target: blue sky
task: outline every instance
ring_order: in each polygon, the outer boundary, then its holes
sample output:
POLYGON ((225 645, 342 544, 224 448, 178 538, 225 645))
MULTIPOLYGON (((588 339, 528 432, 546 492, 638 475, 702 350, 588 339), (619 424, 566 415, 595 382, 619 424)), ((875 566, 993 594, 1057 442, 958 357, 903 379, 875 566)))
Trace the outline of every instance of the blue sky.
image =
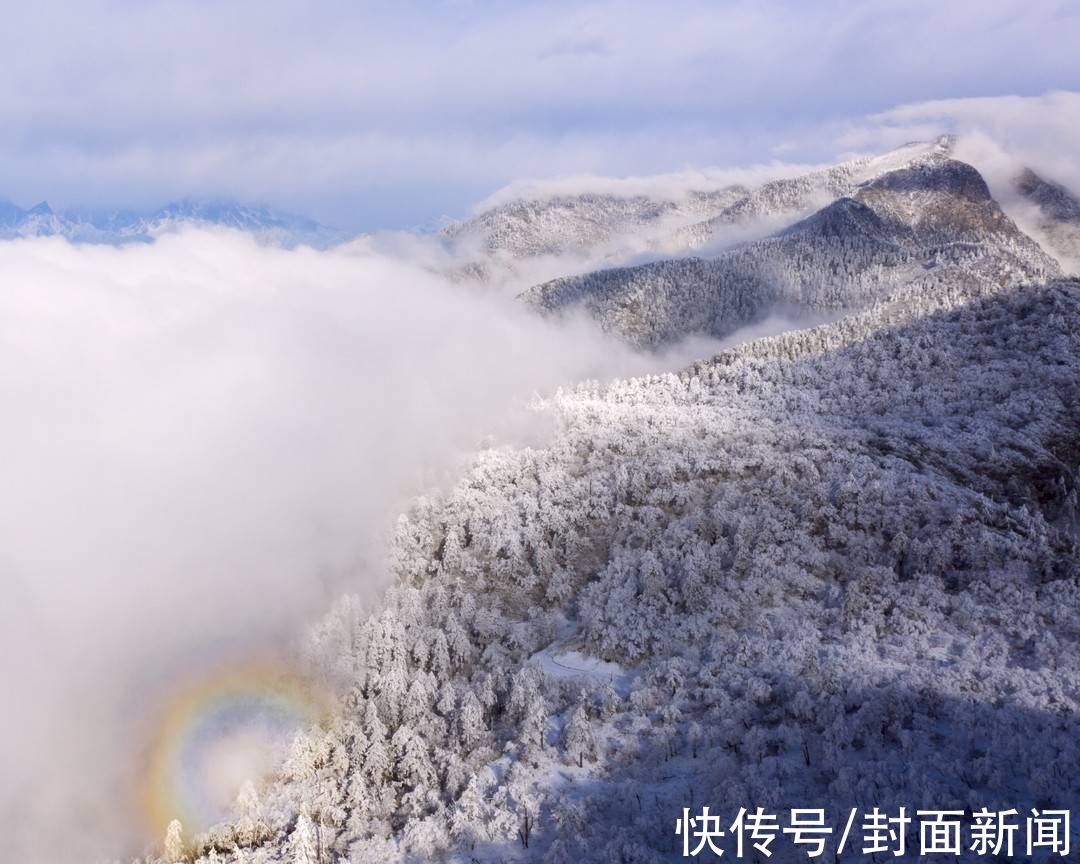
POLYGON ((515 179, 577 174, 634 175, 692 167, 827 159, 853 143, 872 144, 865 116, 931 100, 1080 91, 1080 5, 1073 0, 814 2, 518 2, 381 3, 244 0, 237 2, 45 2, 8 4, 0 42, 6 66, 0 84, 0 193, 26 205, 46 197, 55 204, 151 206, 182 195, 238 197, 298 210, 347 228, 407 227, 466 212, 471 202, 515 179))

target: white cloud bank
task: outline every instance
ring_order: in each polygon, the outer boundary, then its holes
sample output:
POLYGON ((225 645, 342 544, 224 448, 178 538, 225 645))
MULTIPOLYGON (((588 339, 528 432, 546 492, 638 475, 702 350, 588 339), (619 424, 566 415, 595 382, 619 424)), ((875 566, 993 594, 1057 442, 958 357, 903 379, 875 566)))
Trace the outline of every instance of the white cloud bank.
POLYGON ((515 407, 539 392, 576 378, 644 370, 652 364, 579 324, 554 327, 495 296, 476 295, 406 263, 355 251, 279 250, 231 233, 187 232, 124 248, 73 246, 56 239, 0 243, 0 405, 0 469, 5 491, 0 501, 0 671, 8 696, 0 716, 0 826, 8 859, 55 864, 117 854, 141 839, 136 815, 123 804, 140 744, 140 723, 194 658, 241 652, 294 633, 343 589, 361 593, 385 585, 384 541, 406 498, 452 476, 459 459, 490 434, 520 443, 541 438, 545 419, 515 407))

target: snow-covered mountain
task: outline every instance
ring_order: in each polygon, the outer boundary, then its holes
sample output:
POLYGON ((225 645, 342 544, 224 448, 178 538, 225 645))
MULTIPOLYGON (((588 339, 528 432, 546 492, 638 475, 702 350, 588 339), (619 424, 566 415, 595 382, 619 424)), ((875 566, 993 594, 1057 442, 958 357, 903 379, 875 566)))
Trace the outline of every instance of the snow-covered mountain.
POLYGON ((929 157, 951 156, 957 142, 953 136, 942 136, 930 142, 913 142, 882 155, 851 160, 814 172, 770 181, 750 191, 708 219, 685 228, 680 234, 680 241, 688 249, 698 249, 711 243, 729 227, 757 223, 791 221, 841 197, 853 195, 861 185, 888 172, 929 157))
POLYGON ((155 236, 187 225, 227 227, 252 233, 264 241, 287 246, 303 244, 323 248, 346 239, 347 235, 308 218, 278 211, 266 207, 245 205, 236 202, 187 199, 171 203, 147 214, 129 210, 99 211, 75 208, 54 211, 45 201, 26 209, 0 199, 0 239, 42 236, 60 236, 75 242, 114 244, 149 241, 155 236))
MULTIPOLYGON (((718 192, 706 221, 780 217, 792 224, 709 258, 678 258, 557 279, 534 287, 523 298, 548 315, 581 308, 634 344, 649 348, 696 332, 720 336, 777 308, 833 311, 837 321, 743 344, 671 374, 569 387, 538 407, 556 421, 544 446, 484 450, 452 490, 420 499, 401 517, 391 553, 395 584, 377 605, 343 597, 309 636, 308 660, 339 699, 331 721, 298 737, 274 782, 245 795, 236 816, 184 845, 174 824, 169 847, 200 862, 618 862, 680 861, 676 819, 707 806, 723 820, 723 846, 733 851, 740 808, 786 818, 792 807, 825 808, 837 834, 850 812, 908 813, 889 848, 919 849, 919 809, 1029 812, 1080 806, 1080 282, 1004 213, 977 170, 953 157, 949 138, 787 181, 718 192)), ((474 224, 492 253, 526 257, 592 248, 637 225, 651 243, 667 210, 647 197, 612 200, 602 196, 506 206, 474 224)), ((1075 198, 1029 177, 1025 193, 1056 223, 1073 224, 1075 198)), ((804 861, 807 853, 778 832, 768 861, 804 861)), ((985 860, 966 847, 953 861, 985 860)))
MULTIPOLYGON (((554 400, 562 431, 546 448, 485 452, 451 494, 419 502, 400 524, 394 555, 398 583, 371 617, 346 598, 314 633, 311 650, 344 693, 335 722, 298 739, 278 782, 239 818, 196 841, 194 854, 250 861, 513 861, 673 861, 675 817, 706 804, 727 823, 744 807, 784 816, 792 803, 823 808, 841 822, 851 810, 947 809, 1070 806, 1080 800, 1077 520, 1080 453, 1080 280, 1000 288, 975 280, 952 291, 932 284, 905 288, 888 301, 837 323, 754 342, 668 375, 579 388, 554 400)), ((806 852, 778 837, 770 861, 801 861, 806 852)), ((918 820, 902 832, 909 849, 918 848, 918 820)))
POLYGON ((576 264, 613 265, 641 258, 685 254, 713 245, 729 245, 735 240, 768 234, 855 190, 865 181, 921 157, 951 154, 956 142, 951 136, 944 136, 929 142, 915 142, 879 156, 854 159, 827 168, 768 180, 757 185, 724 182, 705 175, 641 181, 639 190, 542 193, 542 189, 480 211, 474 217, 448 225, 441 232, 442 239, 469 261, 459 269, 462 276, 494 278, 519 270, 532 259, 555 259, 553 266, 565 268, 576 264))
POLYGON ((644 234, 658 243, 664 236, 665 229, 674 230, 674 225, 695 224, 704 217, 726 211, 749 194, 743 185, 708 190, 691 190, 682 195, 640 194, 625 196, 612 193, 587 192, 575 195, 557 195, 543 199, 517 199, 485 211, 465 221, 451 224, 441 231, 445 238, 459 243, 475 238, 488 253, 507 255, 514 259, 583 252, 612 243, 624 235, 633 235, 641 239, 644 234))
MULTIPOLYGON (((724 336, 778 308, 810 312, 854 310, 911 282, 952 285, 978 279, 996 284, 1049 278, 1061 274, 1057 263, 1003 214, 977 170, 936 150, 920 154, 901 168, 890 159, 887 170, 851 186, 851 195, 842 197, 802 221, 767 238, 738 246, 711 259, 680 258, 562 278, 539 285, 523 293, 523 300, 549 312, 583 307, 604 326, 638 345, 653 346, 693 334, 724 336)), ((768 199, 793 202, 806 187, 801 182, 768 199)), ((852 178, 847 168, 837 174, 820 176, 852 178)))

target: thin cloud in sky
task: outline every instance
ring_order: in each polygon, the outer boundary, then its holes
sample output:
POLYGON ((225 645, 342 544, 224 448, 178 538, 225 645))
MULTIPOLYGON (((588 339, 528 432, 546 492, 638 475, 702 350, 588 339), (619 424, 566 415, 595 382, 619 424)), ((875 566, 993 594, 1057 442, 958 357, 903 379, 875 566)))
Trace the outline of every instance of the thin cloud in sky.
POLYGON ((1080 89, 1080 10, 1065 0, 988 0, 975 5, 917 1, 853 4, 836 2, 518 3, 302 3, 285 0, 215 4, 139 3, 97 0, 75 5, 47 0, 8 9, 0 43, 8 68, 1 85, 0 192, 26 204, 47 197, 57 204, 154 204, 179 195, 235 196, 303 210, 348 228, 398 227, 464 211, 470 202, 515 179, 580 173, 639 174, 762 160, 778 144, 787 160, 819 160, 832 155, 820 130, 901 104, 931 100, 1080 89))

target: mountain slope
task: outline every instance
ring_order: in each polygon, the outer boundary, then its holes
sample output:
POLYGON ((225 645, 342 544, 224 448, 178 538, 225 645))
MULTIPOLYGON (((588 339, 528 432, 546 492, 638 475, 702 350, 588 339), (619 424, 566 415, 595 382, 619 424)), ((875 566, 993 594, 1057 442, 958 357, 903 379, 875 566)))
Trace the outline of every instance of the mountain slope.
POLYGON ((443 237, 455 241, 475 236, 489 253, 505 253, 514 259, 579 252, 610 242, 623 233, 638 233, 655 224, 678 220, 687 221, 724 208, 746 194, 745 188, 734 186, 713 191, 692 193, 682 201, 644 195, 622 196, 613 194, 591 193, 555 196, 544 200, 515 200, 483 212, 468 220, 448 226, 442 231, 443 237))
POLYGON ((1026 169, 1016 178, 1015 187, 1024 200, 1035 207, 1036 213, 1034 229, 1039 238, 1051 253, 1071 272, 1080 272, 1080 200, 1063 186, 1043 179, 1032 170, 1026 169))
POLYGON ((463 262, 450 274, 456 277, 492 281, 515 277, 526 265, 539 263, 554 268, 553 276, 606 263, 631 260, 645 254, 671 254, 686 248, 680 232, 708 215, 719 211, 748 194, 744 186, 732 186, 706 190, 693 190, 682 194, 622 195, 607 193, 588 193, 552 196, 544 199, 517 199, 484 211, 467 220, 451 224, 440 232, 440 238, 463 262))
MULTIPOLYGON (((898 153, 809 184, 773 188, 760 206, 796 208, 822 188, 843 194, 782 230, 709 259, 679 259, 555 280, 526 291, 525 300, 552 314, 580 307, 634 343, 650 347, 693 333, 723 334, 778 307, 845 312, 835 323, 750 342, 672 374, 575 387, 546 401, 555 432, 543 447, 486 450, 450 492, 418 500, 400 519, 390 558, 396 580, 377 609, 344 597, 310 635, 306 655, 339 699, 331 722, 298 736, 275 779, 236 816, 192 842, 195 861, 301 862, 653 862, 679 857, 675 819, 708 805, 727 827, 743 807, 786 818, 789 807, 824 807, 838 832, 851 808, 912 815, 903 837, 909 851, 919 847, 918 809, 1076 808, 1080 802, 1080 279, 1062 278, 1058 264, 1003 213, 977 170, 938 150, 898 153)), ((779 835, 770 861, 805 861, 806 851, 779 835)), ((654 222, 641 201, 625 217, 654 222)), ((824 857, 838 858, 833 834, 824 857)), ((734 836, 721 841, 734 859, 734 836)))
MULTIPOLYGON (((549 447, 485 453, 451 495, 419 503, 401 522, 395 553, 398 581, 381 612, 367 620, 347 601, 318 628, 311 652, 331 663, 344 694, 341 718, 328 729, 298 741, 279 784, 263 799, 258 842, 235 826, 220 828, 199 847, 232 855, 237 843, 257 847, 266 861, 286 860, 302 837, 295 813, 317 813, 327 853, 389 862, 448 853, 449 860, 654 861, 672 856, 675 816, 706 803, 727 822, 744 806, 782 814, 794 804, 827 808, 834 821, 863 808, 1074 806, 1080 799, 1080 649, 1077 541, 1080 446, 1080 280, 1025 287, 906 288, 889 302, 835 324, 755 342, 669 375, 578 389, 557 399, 562 429, 549 447)), ((773 861, 798 861, 805 851, 779 840, 773 861)), ((906 839, 917 849, 918 825, 913 820, 906 839)))
POLYGON ((879 298, 905 284, 983 280, 996 284, 1058 275, 1058 265, 1002 213, 976 169, 935 152, 861 183, 850 197, 841 198, 812 216, 771 237, 734 248, 713 259, 678 259, 563 278, 533 287, 521 299, 549 313, 581 306, 603 325, 637 345, 651 347, 692 334, 725 335, 780 306, 808 311, 851 310, 879 298))

